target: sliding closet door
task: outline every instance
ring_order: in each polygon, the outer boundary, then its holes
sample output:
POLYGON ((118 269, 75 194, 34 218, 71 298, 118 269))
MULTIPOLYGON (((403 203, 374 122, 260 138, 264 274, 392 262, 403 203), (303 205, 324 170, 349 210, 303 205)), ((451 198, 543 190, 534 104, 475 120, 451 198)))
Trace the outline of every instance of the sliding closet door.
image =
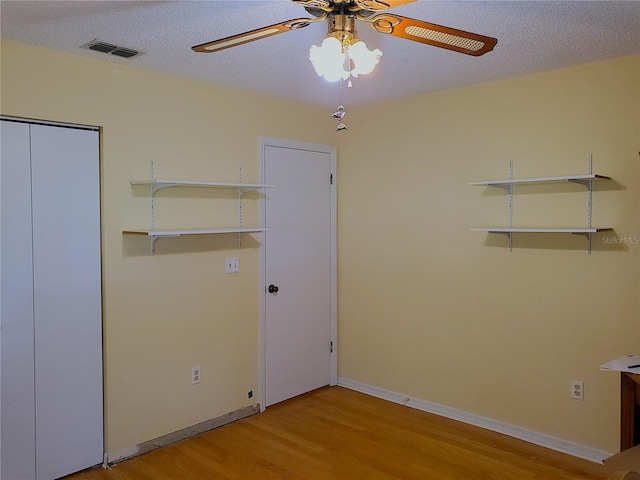
POLYGON ((35 413, 34 352, 33 284, 30 161, 30 127, 26 124, 2 121, 0 125, 0 216, 1 220, 0 239, 0 265, 1 381, 1 406, 0 413, 1 456, 0 479, 35 479, 35 413))
POLYGON ((101 463, 103 452, 102 345, 100 249, 99 145, 97 131, 25 123, 3 120, 0 124, 1 138, 0 187, 0 260, 1 390, 1 447, 0 478, 10 480, 50 480, 101 463))
POLYGON ((98 132, 41 125, 31 125, 31 138, 34 316, 35 320, 36 470, 38 479, 56 478, 102 462, 103 446, 100 238, 99 159, 98 132))

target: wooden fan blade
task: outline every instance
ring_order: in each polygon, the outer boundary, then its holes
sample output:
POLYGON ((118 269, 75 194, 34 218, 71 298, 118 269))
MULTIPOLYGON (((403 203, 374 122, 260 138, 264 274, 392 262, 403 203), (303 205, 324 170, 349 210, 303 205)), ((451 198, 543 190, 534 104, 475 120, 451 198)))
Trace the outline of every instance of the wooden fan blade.
POLYGON ((328 12, 333 12, 333 2, 328 0, 289 0, 298 5, 300 5, 306 8, 316 9, 328 12))
POLYGON ((416 0, 354 0, 355 5, 360 9, 372 12, 380 12, 384 11, 406 4, 414 2, 416 0))
POLYGON ((374 16, 369 20, 373 29, 380 33, 386 34, 470 55, 475 56, 480 56, 492 50, 497 43, 497 39, 473 33, 442 26, 392 14, 385 13, 374 16))
POLYGON ((298 18, 246 32, 236 35, 198 45, 191 47, 193 51, 201 53, 211 53, 265 38, 305 27, 319 19, 298 18))

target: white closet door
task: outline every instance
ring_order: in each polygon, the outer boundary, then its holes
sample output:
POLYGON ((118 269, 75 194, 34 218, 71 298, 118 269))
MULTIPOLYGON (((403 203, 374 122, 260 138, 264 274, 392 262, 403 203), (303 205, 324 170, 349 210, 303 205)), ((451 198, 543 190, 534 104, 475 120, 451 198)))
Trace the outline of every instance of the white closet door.
POLYGON ((31 125, 31 140, 35 345, 36 443, 36 470, 38 479, 52 479, 101 463, 103 452, 102 365, 99 164, 98 132, 41 125, 31 125))
POLYGON ((0 420, 1 456, 0 479, 35 479, 35 411, 34 364, 33 284, 30 160, 30 136, 28 124, 2 121, 0 125, 0 220, 0 279, 1 369, 1 415, 0 420))

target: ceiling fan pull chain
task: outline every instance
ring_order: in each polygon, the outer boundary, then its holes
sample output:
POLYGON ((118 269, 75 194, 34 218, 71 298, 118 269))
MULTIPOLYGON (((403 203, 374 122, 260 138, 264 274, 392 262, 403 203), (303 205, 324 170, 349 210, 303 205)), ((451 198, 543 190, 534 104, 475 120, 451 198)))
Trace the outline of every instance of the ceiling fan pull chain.
POLYGON ((348 127, 341 121, 346 114, 346 110, 345 112, 343 104, 342 81, 339 84, 339 97, 340 103, 337 108, 337 110, 330 116, 337 119, 339 123, 336 128, 336 131, 348 130, 348 127))
POLYGON ((345 62, 347 67, 348 75, 348 82, 347 84, 348 88, 352 88, 351 71, 352 71, 351 64, 351 60, 349 52, 349 49, 350 45, 346 44, 344 48, 345 51, 344 51, 346 59, 345 62))

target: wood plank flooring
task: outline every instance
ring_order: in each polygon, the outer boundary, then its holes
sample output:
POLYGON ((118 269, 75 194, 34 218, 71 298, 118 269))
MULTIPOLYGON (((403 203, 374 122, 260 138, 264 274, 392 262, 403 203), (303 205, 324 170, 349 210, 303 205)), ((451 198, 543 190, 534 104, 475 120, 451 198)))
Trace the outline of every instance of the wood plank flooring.
POLYGON ((530 480, 601 480, 607 477, 603 466, 569 456, 499 434, 382 400, 339 387, 326 387, 268 408, 265 412, 121 463, 107 470, 98 467, 70 476, 64 480, 180 480, 215 479, 270 480, 275 479, 302 480, 530 480))

